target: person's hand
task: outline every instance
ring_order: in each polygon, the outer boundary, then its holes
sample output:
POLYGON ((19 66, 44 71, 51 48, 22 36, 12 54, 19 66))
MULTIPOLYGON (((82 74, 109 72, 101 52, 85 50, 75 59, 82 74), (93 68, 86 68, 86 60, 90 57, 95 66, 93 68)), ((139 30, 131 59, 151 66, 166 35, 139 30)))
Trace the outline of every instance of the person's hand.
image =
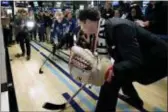
POLYGON ((148 27, 149 25, 149 21, 146 21, 143 23, 145 27, 148 27))
POLYGON ((141 20, 136 20, 135 22, 138 26, 145 27, 144 22, 141 20))
POLYGON ((143 27, 148 27, 149 25, 149 21, 145 21, 145 22, 141 20, 136 20, 135 23, 140 26, 143 27))

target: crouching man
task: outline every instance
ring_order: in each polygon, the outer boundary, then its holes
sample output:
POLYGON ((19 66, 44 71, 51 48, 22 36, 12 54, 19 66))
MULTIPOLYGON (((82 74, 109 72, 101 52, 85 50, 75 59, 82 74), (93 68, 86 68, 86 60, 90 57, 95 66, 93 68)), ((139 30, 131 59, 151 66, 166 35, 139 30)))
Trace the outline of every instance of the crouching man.
MULTIPOLYGON (((150 84, 166 76, 166 72, 167 64, 166 66, 167 55, 166 57, 167 49, 167 45, 153 34, 138 26, 129 20, 114 18, 106 20, 102 19, 99 14, 98 10, 92 9, 85 9, 80 12, 78 18, 80 22, 81 28, 88 35, 92 34, 96 34, 95 39, 92 39, 93 43, 101 43, 95 46, 96 50, 100 47, 102 48, 102 44, 100 40, 105 42, 107 46, 103 46, 103 48, 107 48, 108 53, 115 61, 112 72, 109 73, 111 74, 104 83, 101 88, 98 102, 96 108, 95 112, 112 112, 116 111, 116 107, 119 90, 122 89, 123 93, 128 99, 131 102, 139 108, 143 108, 143 103, 132 83, 132 82, 136 81, 142 84, 150 84), (157 67, 156 64, 160 64, 157 67)), ((96 45, 92 44, 90 45, 96 45)))

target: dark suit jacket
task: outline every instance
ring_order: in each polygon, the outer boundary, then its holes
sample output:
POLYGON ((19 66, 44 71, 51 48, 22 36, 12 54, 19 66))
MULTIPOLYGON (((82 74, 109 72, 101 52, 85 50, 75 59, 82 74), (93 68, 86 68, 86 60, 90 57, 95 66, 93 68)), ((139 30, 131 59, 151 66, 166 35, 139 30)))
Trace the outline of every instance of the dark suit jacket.
MULTIPOLYGON (((166 75, 167 65, 166 64, 168 50, 167 49, 167 45, 155 35, 138 26, 134 23, 128 20, 124 19, 113 18, 111 19, 106 20, 105 27, 105 35, 107 39, 108 49, 111 56, 115 59, 114 72, 114 73, 119 74, 125 74, 130 76, 130 74, 131 74, 137 77, 142 78, 144 75, 144 78, 155 76, 153 81, 163 77, 166 75)), ((149 82, 152 80, 148 81, 149 82)))
POLYGON ((108 19, 113 17, 114 16, 114 12, 111 8, 108 10, 107 10, 103 8, 102 8, 100 12, 101 12, 101 17, 105 19, 108 19))
POLYGON ((158 1, 157 3, 156 1, 155 8, 153 9, 151 4, 148 4, 148 6, 145 11, 146 15, 145 13, 145 19, 149 21, 150 21, 149 27, 147 27, 148 30, 156 34, 168 35, 167 25, 168 23, 167 24, 168 17, 167 19, 168 15, 167 15, 168 13, 167 8, 168 10, 168 5, 167 1, 158 1))

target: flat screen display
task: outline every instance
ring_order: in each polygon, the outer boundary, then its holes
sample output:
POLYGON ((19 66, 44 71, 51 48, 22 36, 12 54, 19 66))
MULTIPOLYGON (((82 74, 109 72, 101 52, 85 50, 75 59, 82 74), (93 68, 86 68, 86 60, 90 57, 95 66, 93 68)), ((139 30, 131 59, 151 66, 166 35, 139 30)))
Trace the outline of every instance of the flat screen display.
POLYGON ((15 6, 18 7, 27 7, 28 5, 28 3, 24 1, 16 2, 15 0, 15 6))
POLYGON ((119 2, 117 1, 113 1, 112 4, 114 6, 118 6, 119 4, 119 2))
POLYGON ((40 6, 38 4, 38 2, 33 2, 34 6, 36 7, 40 6))
POLYGON ((9 1, 1 1, 1 6, 6 6, 10 5, 9 1))
POLYGON ((80 5, 79 8, 81 10, 85 9, 84 8, 84 5, 80 5))

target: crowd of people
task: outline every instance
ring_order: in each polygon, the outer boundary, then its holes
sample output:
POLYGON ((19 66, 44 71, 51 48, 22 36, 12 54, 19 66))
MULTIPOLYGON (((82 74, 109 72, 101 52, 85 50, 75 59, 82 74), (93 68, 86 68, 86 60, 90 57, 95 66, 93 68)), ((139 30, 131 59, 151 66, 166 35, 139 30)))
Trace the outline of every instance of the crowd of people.
POLYGON ((125 3, 125 5, 122 1, 120 4, 117 8, 112 8, 110 3, 106 3, 105 7, 101 9, 101 13, 102 17, 107 19, 108 18, 116 17, 119 18, 127 19, 135 22, 142 27, 143 27, 151 32, 156 34, 167 35, 167 4, 164 2, 154 1, 150 1, 147 6, 144 13, 143 12, 141 6, 133 2, 132 4, 125 3), (137 21, 138 20, 140 21, 137 21))
MULTIPOLYGON (((32 11, 27 12, 23 10, 18 10, 15 16, 15 17, 14 21, 11 17, 11 23, 9 28, 9 32, 12 32, 12 29, 15 29, 14 34, 15 38, 17 34, 19 29, 19 28, 14 27, 18 25, 19 25, 22 18, 27 18, 27 20, 31 20, 35 22, 36 23, 34 27, 30 32, 30 40, 38 40, 41 42, 45 42, 52 43, 53 39, 53 36, 57 35, 58 37, 60 36, 59 40, 65 36, 63 36, 65 32, 65 31, 61 29, 66 29, 60 24, 66 24, 67 28, 67 30, 70 30, 70 32, 77 33, 74 31, 78 31, 79 25, 76 17, 72 17, 73 13, 71 10, 69 10, 53 12, 49 10, 47 11, 40 11, 36 12, 32 11), (59 24, 55 25, 59 27, 54 27, 57 29, 53 29, 52 27, 55 23, 53 22, 58 21, 59 24), (23 17, 22 12, 25 12, 23 17), (52 30, 54 30, 54 34, 53 35, 52 30), (74 29, 76 28, 77 30, 74 29), (62 30, 63 32, 60 31, 62 30)), ((134 3, 130 4, 121 2, 118 3, 120 3, 118 7, 112 7, 111 2, 106 2, 104 7, 100 8, 101 17, 106 19, 113 18, 118 18, 127 19, 135 22, 142 27, 152 32, 153 33, 160 35, 167 35, 167 20, 166 5, 162 2, 150 1, 145 11, 145 14, 142 13, 142 9, 139 5, 134 3)), ((12 33, 11 33, 7 40, 7 42, 9 46, 12 42, 12 33)))

